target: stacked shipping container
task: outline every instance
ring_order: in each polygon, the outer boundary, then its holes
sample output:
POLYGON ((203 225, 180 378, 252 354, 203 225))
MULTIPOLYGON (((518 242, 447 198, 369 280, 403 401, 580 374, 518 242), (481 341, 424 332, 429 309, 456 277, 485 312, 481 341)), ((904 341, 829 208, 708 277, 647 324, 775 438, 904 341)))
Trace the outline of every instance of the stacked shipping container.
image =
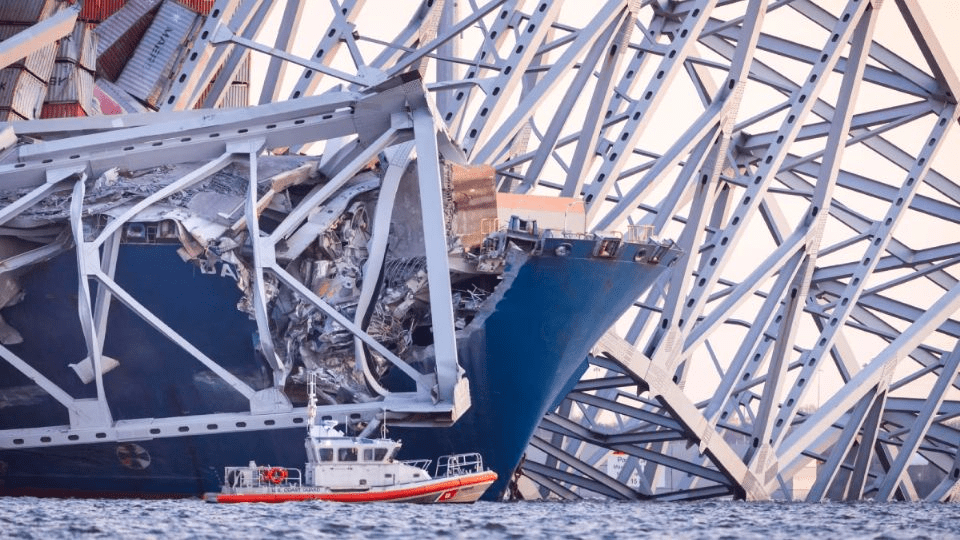
POLYGON ((93 96, 94 74, 96 67, 97 39, 91 24, 80 21, 76 23, 74 31, 60 40, 53 72, 48 85, 47 93, 41 116, 43 118, 56 118, 92 115, 94 108, 93 96))
POLYGON ((100 23, 108 18, 121 8, 125 4, 125 0, 83 0, 82 7, 78 18, 84 22, 95 23, 100 23))
POLYGON ((201 17, 191 10, 178 3, 167 0, 162 3, 154 18, 153 22, 140 41, 134 53, 115 82, 130 94, 153 107, 159 107, 161 98, 171 84, 170 73, 178 69, 186 50, 186 46, 201 24, 201 17))
MULTIPOLYGON (((83 0, 82 7, 79 18, 85 22, 98 23, 105 21, 124 6, 129 3, 128 0, 83 0)), ((214 4, 214 0, 177 0, 177 2, 199 14, 204 15, 209 14, 214 4)))
POLYGON ((152 23, 162 0, 135 0, 127 3, 117 10, 111 13, 110 17, 97 26, 95 31, 98 36, 98 73, 109 80, 114 81, 119 77, 126 63, 133 55, 142 38, 152 23))
MULTIPOLYGON (((80 4, 78 22, 72 34, 5 68, 0 70, 0 121, 145 111, 143 103, 155 108, 169 87, 171 72, 181 60, 204 16, 213 10, 215 0, 21 0, 0 2, 0 41, 12 36, 71 4, 80 4)), ((223 99, 223 106, 244 106, 248 105, 249 57, 223 99)))
MULTIPOLYGON (((15 63, 0 70, 0 121, 34 119, 40 116, 48 82, 53 71, 57 47, 55 43, 44 47, 15 63)), ((34 0, 26 2, 0 2, 0 42, 50 16, 61 6, 57 0, 34 0)))

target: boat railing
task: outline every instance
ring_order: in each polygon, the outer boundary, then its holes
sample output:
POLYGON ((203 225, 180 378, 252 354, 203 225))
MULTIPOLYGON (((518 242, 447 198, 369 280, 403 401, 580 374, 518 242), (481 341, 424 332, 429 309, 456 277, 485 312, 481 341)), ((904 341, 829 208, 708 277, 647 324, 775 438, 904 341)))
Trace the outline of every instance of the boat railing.
POLYGON ((446 455, 438 458, 436 470, 434 477, 449 477, 480 472, 484 470, 482 458, 479 453, 466 453, 462 454, 446 455))
POLYGON ((629 243, 643 243, 647 242, 652 238, 654 230, 654 225, 627 225, 626 232, 624 235, 624 240, 629 243))
POLYGON ((225 467, 225 488, 260 488, 264 487, 275 488, 299 488, 302 484, 302 472, 296 468, 264 466, 248 467, 225 467))
POLYGON ((576 232, 556 229, 545 229, 544 231, 543 238, 553 239, 551 238, 571 239, 582 240, 589 239, 593 239, 594 237, 593 233, 576 232))
POLYGON ((414 460, 406 460, 401 462, 404 464, 409 465, 423 470, 429 472, 429 467, 432 461, 431 459, 418 459, 414 460))

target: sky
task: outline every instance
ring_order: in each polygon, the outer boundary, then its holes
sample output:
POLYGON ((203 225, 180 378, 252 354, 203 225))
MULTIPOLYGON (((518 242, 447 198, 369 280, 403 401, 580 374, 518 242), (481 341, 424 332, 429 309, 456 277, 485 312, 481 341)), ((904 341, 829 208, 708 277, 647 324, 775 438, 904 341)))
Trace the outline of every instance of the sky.
MULTIPOLYGON (((944 50, 955 73, 960 65, 960 0, 916 0, 921 7, 937 39, 944 50)), ((884 9, 894 7, 894 0, 887 0, 891 5, 884 9)))
POLYGON ((955 71, 960 64, 960 0, 918 0, 938 40, 948 56, 955 71))

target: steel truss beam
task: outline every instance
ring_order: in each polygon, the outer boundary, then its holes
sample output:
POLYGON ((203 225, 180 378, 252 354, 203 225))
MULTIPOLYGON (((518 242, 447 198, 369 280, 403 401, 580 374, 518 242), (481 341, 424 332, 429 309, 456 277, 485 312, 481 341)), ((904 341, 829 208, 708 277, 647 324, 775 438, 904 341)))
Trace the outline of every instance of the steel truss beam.
MULTIPOLYGON (((282 390, 291 369, 279 357, 272 341, 265 286, 268 273, 354 334, 354 338, 393 364, 416 384, 415 393, 390 393, 372 381, 384 399, 366 404, 323 406, 320 414, 360 414, 370 418, 387 410, 396 417, 392 425, 449 424, 469 406, 469 396, 457 362, 449 275, 441 190, 439 133, 417 77, 405 76, 366 98, 346 92, 237 112, 212 113, 200 118, 192 114, 157 113, 153 122, 132 120, 129 127, 111 130, 105 128, 19 148, 17 162, 1 165, 0 178, 5 185, 31 188, 25 196, 0 211, 0 223, 11 221, 66 183, 73 182, 70 224, 77 261, 79 318, 88 353, 85 363, 96 383, 96 398, 75 399, 7 348, 0 346, 0 356, 62 404, 70 412, 70 425, 0 432, 0 447, 17 448, 125 440, 133 436, 146 438, 184 436, 201 431, 229 431, 284 428, 302 419, 303 411, 295 411, 282 390), (393 189, 411 158, 414 143, 418 152, 424 217, 428 243, 429 289, 437 309, 431 317, 437 350, 436 373, 420 373, 368 334, 360 321, 354 322, 314 293, 277 262, 277 249, 366 165, 382 153, 395 156, 384 179, 393 189), (194 187, 235 162, 249 170, 242 223, 252 241, 251 302, 260 337, 258 347, 272 373, 272 386, 254 389, 201 351, 119 285, 114 276, 119 236, 124 227, 172 196, 194 187), (107 372, 101 346, 110 329, 107 320, 111 299, 119 302, 218 376, 249 402, 250 412, 165 419, 113 420, 102 377, 107 372), (351 135, 358 141, 358 151, 345 162, 339 172, 298 203, 269 235, 260 231, 260 215, 267 201, 259 199, 258 157, 266 147, 283 146, 306 140, 324 140, 351 135), (88 179, 118 165, 134 169, 200 161, 193 170, 119 211, 88 239, 85 194, 88 179), (90 279, 98 283, 96 303, 91 293, 90 279), (404 415, 419 418, 411 423, 404 415), (246 419, 256 417, 253 427, 246 419)), ((12 270, 22 264, 10 259, 3 262, 12 270)), ((381 223, 378 243, 384 244, 384 227, 381 223)), ((382 253, 369 263, 383 265, 382 253)), ((392 200, 393 194, 385 191, 383 201, 392 200)))
POLYGON ((20 59, 29 56, 40 49, 72 32, 80 9, 76 6, 67 6, 51 16, 17 33, 4 41, 0 47, 0 69, 5 68, 20 59))
MULTIPOLYGON (((553 58, 529 70, 540 78, 520 92, 515 112, 501 119, 490 144, 463 145, 471 159, 496 161, 506 190, 584 197, 593 229, 605 230, 631 223, 652 224, 657 234, 674 236, 686 255, 639 306, 628 335, 661 381, 672 380, 693 399, 675 398, 696 409, 720 437, 750 437, 729 459, 748 467, 758 484, 733 483, 740 491, 756 488, 756 497, 803 497, 808 489, 791 480, 810 459, 836 461, 833 471, 844 470, 843 498, 876 497, 887 468, 902 474, 904 461, 923 454, 930 436, 913 435, 903 456, 897 453, 908 428, 890 433, 888 389, 914 389, 938 374, 957 339, 952 297, 957 282, 955 249, 960 203, 955 162, 937 157, 957 119, 956 81, 917 4, 849 1, 837 6, 804 0, 777 2, 681 2, 668 7, 603 4, 586 23, 565 24, 562 9, 554 26, 559 37, 540 46, 553 58), (885 41, 890 30, 879 23, 882 9, 910 29, 923 62, 916 65, 885 41), (925 214, 950 231, 941 241, 928 242, 909 230, 925 214), (866 369, 884 381, 859 410, 853 406, 871 388, 859 380, 866 369), (560 76, 571 82, 569 92, 550 86, 560 76), (525 152, 511 150, 529 126, 525 152), (660 141, 648 131, 670 129, 672 137, 660 141), (865 155, 878 156, 877 167, 865 166, 865 155), (813 395, 826 384, 832 385, 828 396, 813 395), (906 291, 924 289, 919 298, 906 291)), ((608 366, 607 376, 585 379, 541 425, 544 434, 525 462, 544 488, 540 495, 583 496, 572 465, 539 447, 547 443, 595 467, 604 465, 613 439, 667 453, 680 433, 687 445, 699 442, 698 431, 644 398, 647 387, 625 392, 627 377, 608 366), (667 421, 680 423, 680 431, 664 430, 667 421)), ((502 20, 522 34, 533 21, 519 1, 513 14, 490 22, 498 38, 486 40, 473 60, 501 80, 516 42, 504 41, 502 20)), ((448 122, 453 129, 490 124, 479 113, 491 97, 479 95, 473 120, 459 102, 448 122)), ((947 391, 958 379, 944 374, 923 410, 948 406, 947 391)), ((919 412, 912 433, 924 433, 926 418, 934 418, 929 434, 949 418, 919 412)), ((924 489, 905 479, 898 496, 925 498, 924 489)), ((657 465, 651 462, 646 485, 657 491, 657 465)), ((696 480, 676 483, 676 490, 698 489, 696 480)), ((433 87, 446 92, 459 87, 439 81, 433 87)), ((467 100, 484 85, 474 85, 461 95, 467 100)), ((820 466, 827 489, 830 466, 820 466)), ((468 68, 471 81, 482 71, 468 68)))
MULTIPOLYGON (((190 107, 209 84, 208 107, 217 104, 248 47, 272 56, 257 110, 125 116, 122 130, 101 119, 16 124, 17 134, 44 133, 44 141, 0 153, 0 178, 24 191, 22 199, 0 210, 0 226, 84 174, 93 179, 119 161, 135 168, 181 160, 210 161, 277 148, 302 149, 308 141, 327 141, 318 170, 336 185, 363 160, 382 153, 389 164, 381 182, 381 204, 391 205, 395 184, 413 156, 459 155, 468 162, 494 165, 500 191, 582 198, 592 232, 644 223, 659 236, 674 238, 685 255, 599 344, 588 374, 545 420, 522 469, 544 496, 689 499, 698 497, 948 499, 958 487, 957 401, 958 287, 960 280, 960 161, 942 149, 955 146, 960 82, 916 0, 722 0, 605 0, 586 14, 576 3, 509 0, 419 2, 389 26, 368 15, 378 7, 362 0, 337 0, 319 18, 302 0, 220 0, 227 11, 188 47, 198 56, 176 74, 168 108, 190 107), (256 42, 271 11, 288 22, 327 20, 323 33, 291 28, 267 45, 256 42), (398 90, 379 82, 417 71, 432 96, 398 90), (911 478, 908 463, 924 462, 938 480, 931 486, 911 478), (293 36, 309 40, 310 58, 296 58, 293 36), (622 469, 610 478, 613 451, 627 452, 622 469), (284 81, 283 66, 296 76, 284 81)), ((257 239, 258 279, 269 275, 297 289, 276 260, 303 242, 295 235, 315 207, 334 196, 336 188, 315 191, 268 237, 249 225, 263 208, 249 185, 244 224, 257 239)), ((437 313, 445 328, 436 337, 444 364, 433 379, 380 352, 413 379, 418 391, 402 399, 457 399, 456 362, 448 313, 437 313)), ((420 161, 425 224, 438 230, 435 169, 420 161)), ((55 246, 0 263, 4 270, 49 257, 55 246)), ((87 275, 110 277, 109 258, 86 257, 87 275)), ((359 352, 371 343, 357 320, 343 319, 359 352)), ((445 274, 438 237, 431 237, 431 278, 445 274)), ((68 407, 84 408, 33 372, 29 375, 68 407)), ((375 244, 387 241, 384 223, 373 224, 375 244)), ((322 300, 300 291, 318 309, 334 314, 322 300)), ((449 290, 443 280, 431 284, 431 293, 449 290)), ((100 330, 102 313, 85 315, 100 330)), ((94 352, 99 333, 86 331, 94 352)), ((284 366, 271 364, 281 380, 284 366)))

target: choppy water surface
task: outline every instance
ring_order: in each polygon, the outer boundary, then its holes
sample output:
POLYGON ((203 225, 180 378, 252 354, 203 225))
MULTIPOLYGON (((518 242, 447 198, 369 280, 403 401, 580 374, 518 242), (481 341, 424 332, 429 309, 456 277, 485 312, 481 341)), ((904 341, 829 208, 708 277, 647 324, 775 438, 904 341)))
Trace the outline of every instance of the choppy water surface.
POLYGON ((261 504, 215 505, 195 500, 169 501, 127 500, 119 501, 0 498, 0 536, 18 538, 246 538, 269 537, 300 538, 402 538, 421 540, 436 538, 740 538, 787 539, 816 538, 960 538, 960 504, 889 503, 821 504, 716 502, 682 503, 630 503, 606 502, 548 503, 480 503, 473 505, 355 505, 315 502, 272 505, 261 504))

